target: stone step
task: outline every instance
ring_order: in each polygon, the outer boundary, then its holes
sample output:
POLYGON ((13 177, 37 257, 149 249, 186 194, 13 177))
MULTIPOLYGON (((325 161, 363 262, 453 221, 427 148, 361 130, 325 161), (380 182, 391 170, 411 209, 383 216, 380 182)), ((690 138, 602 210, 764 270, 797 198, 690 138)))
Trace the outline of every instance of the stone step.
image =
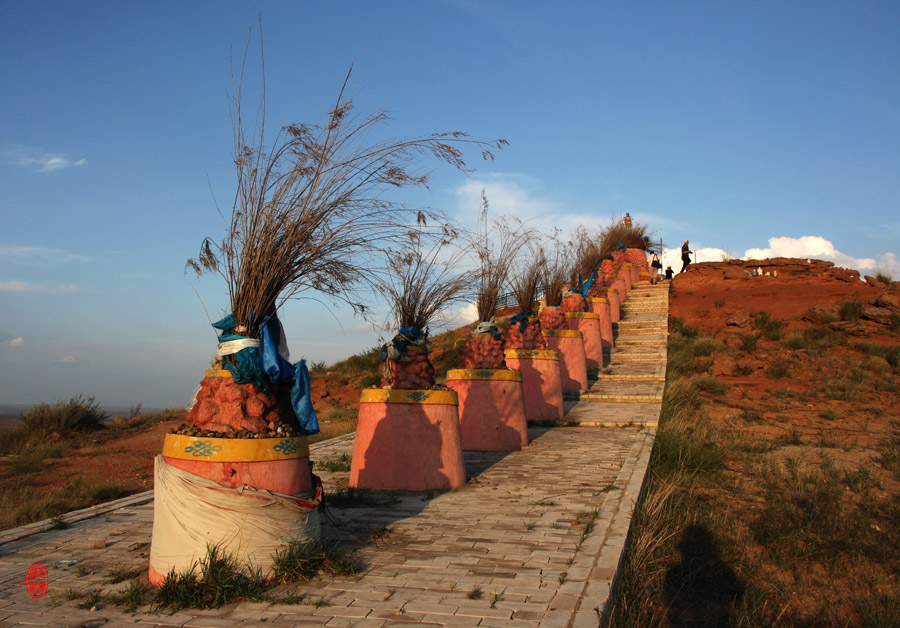
POLYGON ((654 427, 658 426, 659 415, 662 403, 658 401, 630 402, 620 402, 608 401, 603 403, 588 403, 580 402, 568 412, 565 418, 565 424, 596 427, 635 426, 654 427))
POLYGON ((635 335, 620 336, 615 343, 616 347, 641 346, 646 346, 665 347, 667 344, 667 338, 658 334, 647 334, 643 336, 635 335))
POLYGON ((660 361, 664 362, 666 359, 666 353, 617 353, 611 355, 610 365, 614 365, 619 362, 653 362, 660 361))
POLYGON ((605 380, 598 380, 586 391, 580 395, 581 400, 594 402, 608 400, 621 401, 625 402, 662 400, 664 383, 658 381, 616 382, 605 380))
POLYGON ((652 381, 665 382, 665 374, 610 374, 608 375, 600 374, 597 381, 626 382, 641 382, 652 381))

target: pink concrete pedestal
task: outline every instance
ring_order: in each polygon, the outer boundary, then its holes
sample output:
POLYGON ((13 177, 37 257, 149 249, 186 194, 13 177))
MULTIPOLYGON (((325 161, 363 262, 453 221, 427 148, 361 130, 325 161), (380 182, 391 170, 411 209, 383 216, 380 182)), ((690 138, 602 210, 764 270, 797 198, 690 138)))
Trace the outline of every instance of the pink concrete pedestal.
POLYGON ((625 301, 627 297, 628 287, 626 281, 622 275, 617 275, 613 280, 612 287, 616 288, 618 292, 619 304, 620 308, 625 301))
POLYGON ((624 287, 626 294, 631 290, 632 286, 631 277, 631 272, 625 269, 620 269, 616 277, 617 280, 620 279, 624 282, 624 287))
POLYGON ((611 314, 610 301, 608 298, 600 297, 588 298, 588 303, 590 311, 600 316, 600 321, 601 343, 604 349, 612 348, 614 345, 614 339, 611 314))
POLYGON ((446 385, 457 393, 459 401, 459 416, 462 448, 466 450, 485 451, 518 451, 528 444, 527 427, 522 373, 511 369, 454 369, 447 372, 446 385))
POLYGON ((647 258, 647 250, 631 247, 626 248, 626 255, 629 261, 636 266, 639 273, 648 272, 650 270, 647 258))
POLYGON ((351 466, 349 485, 356 488, 399 490, 424 490, 457 488, 466 483, 466 476, 461 443, 457 392, 442 390, 382 389, 365 389, 362 394, 351 466))
MULTIPOLYGON (((310 465, 308 437, 284 437, 259 439, 200 437, 177 434, 166 434, 161 455, 167 464, 225 487, 233 489, 244 485, 287 495, 298 495, 313 491, 314 485, 310 465)), ((224 527, 206 531, 210 543, 239 534, 240 529, 237 523, 232 528, 224 527)), ((207 542, 198 543, 196 538, 186 534, 178 540, 179 545, 193 549, 193 553, 199 557, 205 554, 207 542)), ((167 574, 158 570, 151 564, 148 570, 149 581, 154 586, 161 586, 167 574)), ((164 503, 158 497, 154 504, 154 524, 164 503)), ((155 526, 151 545, 151 561, 153 561, 158 531, 155 526)), ((303 541, 318 540, 318 533, 314 539, 297 539, 303 541)), ((274 546, 270 549, 274 553, 278 548, 274 546)))
POLYGON ((570 329, 581 331, 583 335, 586 359, 587 368, 603 368, 603 350, 600 326, 600 315, 590 312, 566 312, 567 323, 570 329))
POLYGON ((632 263, 629 267, 630 275, 630 285, 633 287, 639 280, 639 270, 637 265, 632 263))
POLYGON ((544 330, 543 333, 549 349, 558 351, 560 355, 561 384, 563 389, 576 390, 587 390, 588 386, 586 359, 583 334, 577 330, 544 330))
POLYGON ((558 352, 550 350, 506 349, 505 356, 507 366, 522 372, 526 420, 563 420, 564 413, 559 356, 558 352))

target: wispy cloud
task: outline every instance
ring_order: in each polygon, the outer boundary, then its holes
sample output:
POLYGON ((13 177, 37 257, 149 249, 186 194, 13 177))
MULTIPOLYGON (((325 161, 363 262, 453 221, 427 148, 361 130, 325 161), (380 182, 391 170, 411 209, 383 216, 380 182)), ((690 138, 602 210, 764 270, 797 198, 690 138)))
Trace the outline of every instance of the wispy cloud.
POLYGON ((7 281, 0 281, 0 292, 21 293, 63 294, 77 293, 80 289, 76 284, 55 284, 57 285, 41 284, 18 280, 9 280, 7 281))
POLYGON ((61 364, 72 364, 76 362, 76 358, 72 355, 68 355, 58 359, 54 363, 61 364))
POLYGON ((0 346, 7 345, 13 347, 22 346, 24 343, 24 339, 21 337, 12 337, 11 335, 0 332, 0 346))
POLYGON ((615 216, 621 218, 625 212, 599 208, 571 207, 562 202, 535 177, 509 173, 489 173, 467 181, 453 191, 457 199, 457 217, 464 224, 474 224, 480 211, 481 192, 484 188, 490 207, 490 215, 496 217, 504 215, 518 217, 530 227, 542 233, 550 233, 556 228, 567 234, 580 224, 591 227, 604 225, 615 216))
POLYGON ((7 264, 12 264, 46 266, 61 263, 88 262, 93 261, 89 257, 55 248, 31 246, 5 245, 0 245, 0 262, 7 264))
POLYGON ((36 149, 18 145, 13 145, 0 149, 0 162, 8 166, 26 169, 41 173, 47 173, 69 168, 87 165, 87 160, 83 158, 75 159, 64 153, 53 153, 41 151, 36 149))

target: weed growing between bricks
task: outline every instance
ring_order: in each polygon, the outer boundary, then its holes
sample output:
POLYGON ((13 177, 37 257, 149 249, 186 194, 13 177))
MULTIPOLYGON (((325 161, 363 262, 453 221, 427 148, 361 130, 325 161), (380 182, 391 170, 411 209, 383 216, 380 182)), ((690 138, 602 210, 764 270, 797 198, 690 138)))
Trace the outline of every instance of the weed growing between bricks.
POLYGON ((208 546, 206 557, 200 560, 190 572, 179 574, 171 571, 155 591, 135 579, 138 575, 131 570, 117 567, 107 571, 107 583, 118 583, 132 578, 128 588, 120 592, 105 594, 98 590, 79 591, 71 589, 62 597, 75 602, 78 609, 95 609, 107 604, 123 607, 131 613, 146 605, 153 611, 167 610, 173 612, 189 608, 208 609, 235 602, 267 602, 281 604, 308 603, 317 607, 329 605, 325 599, 308 600, 295 594, 278 595, 273 588, 299 581, 308 581, 322 574, 334 576, 354 576, 362 572, 362 564, 353 556, 353 550, 335 545, 328 546, 313 542, 289 544, 278 549, 273 561, 272 574, 267 578, 259 571, 240 565, 234 558, 216 546, 208 546))
MULTIPOLYGON (((731 350, 675 319, 670 325, 668 378, 657 435, 646 481, 636 506, 625 551, 625 563, 609 612, 601 619, 614 628, 657 626, 896 626, 900 611, 900 496, 883 491, 885 482, 900 479, 900 420, 893 420, 893 437, 877 449, 877 457, 840 458, 858 451, 854 442, 831 443, 822 432, 778 427, 781 412, 791 404, 805 404, 812 419, 845 425, 847 415, 828 406, 836 400, 850 405, 865 400, 865 389, 882 380, 887 388, 895 385, 897 366, 891 362, 895 348, 857 343, 853 347, 864 359, 844 358, 843 369, 835 369, 826 346, 850 347, 845 338, 813 325, 782 340, 785 324, 764 313, 754 316, 755 334, 736 334, 731 350), (821 391, 811 393, 780 384, 742 409, 724 398, 724 390, 710 383, 701 359, 740 351, 770 361, 766 381, 789 377, 788 360, 821 361, 821 391), (781 342, 789 355, 760 341, 781 342), (863 364, 866 356, 877 356, 882 362, 863 364)), ((855 406, 854 416, 865 415, 865 407, 855 406)), ((875 406, 869 416, 880 416, 875 406)), ((735 362, 735 375, 743 375, 735 362)))

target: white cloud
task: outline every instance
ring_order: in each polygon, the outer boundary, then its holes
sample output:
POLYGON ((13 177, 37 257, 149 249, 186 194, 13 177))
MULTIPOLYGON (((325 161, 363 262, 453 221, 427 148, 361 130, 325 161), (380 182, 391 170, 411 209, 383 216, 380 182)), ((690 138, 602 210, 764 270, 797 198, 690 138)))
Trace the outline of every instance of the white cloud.
POLYGON ((59 249, 46 247, 7 245, 0 245, 0 261, 12 264, 45 266, 62 263, 83 262, 90 262, 91 258, 59 249))
POLYGON ((36 172, 49 172, 86 165, 88 161, 84 158, 76 159, 71 159, 64 153, 48 153, 24 146, 14 145, 0 150, 0 161, 6 165, 30 170, 36 172))
POLYGON ((541 186, 535 179, 521 175, 496 173, 483 178, 469 180, 454 191, 458 200, 457 216, 464 225, 474 225, 480 212, 481 202, 481 192, 483 188, 489 204, 489 217, 511 216, 520 219, 529 227, 546 234, 551 232, 553 228, 560 228, 565 234, 579 224, 592 225, 605 222, 609 218, 600 214, 576 213, 563 207, 555 200, 546 198, 541 186))
POLYGON ((22 337, 17 337, 10 340, 9 343, 12 346, 20 346, 24 344, 24 341, 22 337))
POLYGON ((72 284, 60 284, 54 285, 38 284, 30 282, 18 280, 10 280, 6 281, 0 281, 0 292, 27 293, 58 294, 71 294, 79 291, 78 285, 72 284))
MULTIPOLYGON (((832 242, 820 236, 803 236, 799 238, 783 237, 773 237, 768 240, 768 247, 747 249, 741 259, 746 260, 761 260, 778 257, 806 259, 815 259, 834 262, 835 266, 857 270, 863 275, 872 275, 879 271, 886 271, 895 277, 900 277, 900 261, 894 253, 890 252, 882 254, 877 258, 857 258, 837 250, 832 242)), ((694 248, 695 254, 691 256, 693 262, 719 262, 734 256, 724 249, 712 247, 694 248)), ((665 250, 662 260, 664 266, 671 265, 676 274, 681 269, 681 255, 680 247, 665 250)))
POLYGON ((71 364, 75 362, 76 362, 76 358, 72 355, 67 355, 67 356, 60 358, 56 360, 56 363, 67 364, 71 364))

